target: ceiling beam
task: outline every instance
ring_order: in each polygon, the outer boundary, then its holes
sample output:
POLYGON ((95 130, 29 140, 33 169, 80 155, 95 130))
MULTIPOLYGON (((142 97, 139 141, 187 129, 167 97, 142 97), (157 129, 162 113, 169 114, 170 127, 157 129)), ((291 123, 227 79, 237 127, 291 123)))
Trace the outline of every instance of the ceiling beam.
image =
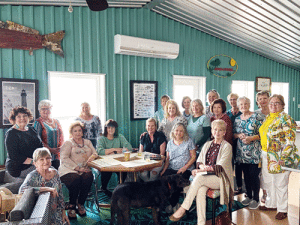
POLYGON ((143 8, 150 9, 150 10, 159 5, 162 3, 163 3, 167 0, 152 0, 152 1, 145 5, 143 8))

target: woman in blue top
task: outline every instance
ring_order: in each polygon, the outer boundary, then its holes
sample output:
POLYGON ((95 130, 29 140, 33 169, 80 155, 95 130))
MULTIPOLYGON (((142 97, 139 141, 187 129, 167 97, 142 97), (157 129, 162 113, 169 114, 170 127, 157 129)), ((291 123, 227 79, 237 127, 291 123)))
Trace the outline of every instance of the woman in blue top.
MULTIPOLYGON (((153 153, 158 154, 162 156, 165 156, 166 143, 166 139, 165 135, 161 132, 157 131, 156 121, 154 118, 150 118, 146 121, 146 125, 147 133, 141 137, 140 146, 139 150, 140 152, 144 152, 144 151, 153 153)), ((144 181, 152 181, 156 179, 159 175, 159 173, 162 169, 164 165, 164 163, 161 167, 157 167, 153 169, 150 171, 144 171, 140 173, 140 178, 144 181)))
POLYGON ((159 128, 160 124, 164 118, 164 113, 165 115, 164 109, 167 102, 170 98, 168 95, 163 95, 161 98, 161 109, 159 109, 159 110, 155 112, 154 117, 155 118, 157 122, 157 125, 159 128))
POLYGON ((192 139, 196 146, 197 153, 199 154, 200 150, 201 150, 204 143, 210 138, 211 134, 210 120, 204 113, 204 108, 201 100, 200 99, 196 99, 192 101, 191 106, 192 115, 189 119, 188 122, 187 131, 189 135, 190 138, 192 139))
POLYGON ((189 120, 189 119, 191 116, 190 110, 191 98, 187 96, 183 97, 182 103, 182 107, 185 109, 182 114, 183 114, 183 116, 187 119, 185 120, 189 120))

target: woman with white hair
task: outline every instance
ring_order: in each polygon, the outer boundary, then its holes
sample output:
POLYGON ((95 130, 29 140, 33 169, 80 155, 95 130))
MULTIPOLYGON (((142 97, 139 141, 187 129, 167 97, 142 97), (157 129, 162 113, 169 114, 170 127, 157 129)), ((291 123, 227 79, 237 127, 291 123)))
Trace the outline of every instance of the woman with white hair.
POLYGON ((33 125, 41 139, 43 143, 44 147, 46 147, 50 150, 52 159, 52 166, 57 169, 59 168, 60 162, 60 150, 64 142, 64 138, 62 129, 60 124, 58 120, 51 117, 52 104, 50 100, 43 100, 39 102, 38 109, 39 109, 40 117, 35 121, 34 125, 33 125))
POLYGON ((211 105, 214 101, 215 100, 220 98, 220 96, 218 92, 214 89, 210 90, 207 94, 207 101, 209 105, 207 107, 205 112, 207 117, 211 118, 213 116, 213 112, 211 112, 210 107, 211 105))
POLYGON ((187 127, 187 121, 181 114, 179 110, 179 108, 176 102, 175 101, 170 99, 170 100, 167 101, 165 108, 165 116, 160 125, 158 131, 162 131, 165 135, 168 141, 170 140, 170 134, 172 129, 175 124, 179 123, 183 123, 185 127, 186 125, 187 127))
MULTIPOLYGON (((244 179, 246 187, 247 195, 246 199, 242 201, 242 205, 248 206, 249 204, 249 209, 254 209, 258 208, 259 204, 259 199, 260 181, 259 177, 260 171, 259 165, 261 153, 261 149, 259 133, 259 129, 262 123, 262 122, 257 114, 250 111, 250 99, 246 97, 240 97, 238 100, 238 106, 242 113, 243 114, 235 119, 234 128, 234 138, 238 139, 237 146, 237 152, 236 159, 237 163, 236 168, 236 172, 244 172, 244 179)), ((242 187, 242 184, 237 184, 239 189, 242 187)))
POLYGON ((56 169, 51 168, 51 153, 47 148, 43 147, 44 148, 39 148, 34 151, 33 156, 33 163, 36 169, 28 174, 24 182, 20 188, 19 193, 24 193, 25 190, 31 187, 33 187, 35 191, 39 194, 45 192, 50 192, 52 197, 50 199, 50 213, 49 211, 50 219, 50 224, 55 225, 70 224, 69 220, 65 212, 65 205, 62 190, 62 186, 60 178, 56 169))
POLYGON ((196 196, 198 225, 206 225, 206 193, 209 188, 214 189, 220 189, 220 204, 227 204, 231 200, 233 184, 233 174, 231 162, 232 160, 232 156, 231 145, 224 139, 226 131, 226 123, 222 120, 214 120, 211 125, 212 129, 212 133, 214 140, 205 143, 197 160, 197 168, 191 172, 194 177, 187 193, 186 197, 181 206, 170 218, 171 221, 178 221, 183 218, 187 210, 189 210, 196 196), (202 176, 200 172, 204 172, 206 171, 215 172, 216 175, 202 176))
POLYGON ((91 109, 89 103, 85 102, 84 101, 81 105, 81 114, 75 119, 78 121, 79 121, 84 124, 85 129, 84 130, 84 138, 90 140, 96 149, 97 141, 100 137, 102 134, 102 127, 101 122, 98 116, 94 115, 91 114, 91 109))

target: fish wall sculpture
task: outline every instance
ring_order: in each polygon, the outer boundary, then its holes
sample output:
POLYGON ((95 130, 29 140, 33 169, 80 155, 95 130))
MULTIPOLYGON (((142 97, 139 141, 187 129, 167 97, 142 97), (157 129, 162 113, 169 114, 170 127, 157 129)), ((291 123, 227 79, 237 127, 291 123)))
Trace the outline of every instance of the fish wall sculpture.
POLYGON ((15 23, 11 21, 5 21, 7 22, 0 21, 0 48, 9 48, 16 49, 29 50, 30 55, 32 55, 34 50, 45 48, 57 54, 62 57, 64 57, 64 53, 61 46, 61 40, 64 38, 65 32, 64 30, 44 35, 40 35, 38 31, 34 29, 15 23))

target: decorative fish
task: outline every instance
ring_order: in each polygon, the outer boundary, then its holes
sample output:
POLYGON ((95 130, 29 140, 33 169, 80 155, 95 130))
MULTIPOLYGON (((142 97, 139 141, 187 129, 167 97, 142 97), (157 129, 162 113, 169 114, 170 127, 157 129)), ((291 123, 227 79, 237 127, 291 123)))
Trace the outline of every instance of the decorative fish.
POLYGON ((52 33, 44 35, 40 35, 38 31, 34 29, 15 23, 11 21, 5 21, 7 22, 0 21, 0 48, 11 48, 16 49, 29 50, 29 54, 32 55, 34 50, 45 48, 57 54, 62 57, 64 57, 64 53, 61 46, 61 41, 64 37, 66 31, 59 31, 55 33, 52 33))

